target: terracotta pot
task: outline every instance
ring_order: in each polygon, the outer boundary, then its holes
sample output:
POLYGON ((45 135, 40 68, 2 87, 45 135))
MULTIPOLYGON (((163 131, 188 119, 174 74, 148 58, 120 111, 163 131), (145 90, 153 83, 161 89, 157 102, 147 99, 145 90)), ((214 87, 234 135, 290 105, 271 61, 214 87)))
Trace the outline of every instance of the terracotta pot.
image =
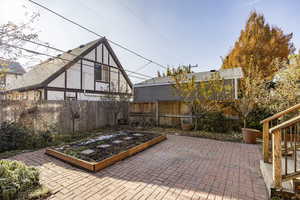
POLYGON ((263 139, 263 135, 261 131, 260 131, 256 133, 256 138, 258 138, 263 139))
POLYGON ((244 142, 248 144, 256 144, 256 140, 257 136, 260 132, 259 130, 246 128, 242 128, 243 138, 244 142))
POLYGON ((192 124, 187 123, 183 123, 182 122, 181 127, 183 131, 188 131, 192 130, 193 126, 192 124))

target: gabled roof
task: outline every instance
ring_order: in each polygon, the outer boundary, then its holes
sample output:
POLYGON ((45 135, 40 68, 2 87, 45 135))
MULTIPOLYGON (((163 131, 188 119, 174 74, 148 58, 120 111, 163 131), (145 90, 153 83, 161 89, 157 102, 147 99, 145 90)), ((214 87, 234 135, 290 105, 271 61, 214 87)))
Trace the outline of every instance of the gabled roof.
MULTIPOLYGON (((159 85, 167 85, 174 84, 174 79, 173 81, 172 77, 156 77, 151 79, 150 79, 134 85, 134 87, 143 87, 159 85)), ((226 79, 243 78, 243 73, 241 68, 232 68, 228 69, 222 69, 218 71, 221 77, 221 78, 226 79)), ((188 78, 189 76, 190 78, 194 75, 196 83, 197 82, 210 80, 208 79, 211 77, 212 71, 209 71, 205 72, 201 72, 188 74, 188 78)))
POLYGON ((107 40, 104 36, 102 38, 95 40, 84 45, 79 46, 79 47, 66 52, 54 58, 51 58, 35 66, 29 71, 22 76, 17 78, 16 81, 11 84, 7 90, 26 90, 42 88, 46 86, 53 80, 70 67, 77 62, 84 56, 86 55, 95 48, 102 43, 105 45, 123 74, 131 88, 132 84, 118 59, 114 53, 107 40))
POLYGON ((17 75, 21 75, 25 73, 26 73, 26 72, 22 66, 17 62, 8 61, 0 59, 0 70, 4 69, 6 73, 17 74, 17 75))

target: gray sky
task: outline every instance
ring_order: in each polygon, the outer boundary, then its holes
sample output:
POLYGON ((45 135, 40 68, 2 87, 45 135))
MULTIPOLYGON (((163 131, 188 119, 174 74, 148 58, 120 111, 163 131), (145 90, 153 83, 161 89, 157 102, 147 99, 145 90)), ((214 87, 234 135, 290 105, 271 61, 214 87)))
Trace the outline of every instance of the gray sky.
MULTIPOLYGON (((300 16, 298 13, 300 5, 299 0, 184 0, 84 0, 35 0, 54 10, 112 40, 120 43, 139 53, 164 65, 177 66, 181 64, 196 64, 200 66, 194 71, 204 71, 212 69, 219 69, 221 62, 220 56, 225 56, 233 45, 245 23, 250 11, 255 9, 265 15, 267 23, 279 25, 285 32, 294 32, 294 41, 296 48, 300 41, 297 37, 300 33, 300 28, 297 22, 300 16)), ((0 0, 0 23, 5 23, 9 20, 15 22, 24 21, 24 10, 21 5, 25 5, 31 9, 40 12, 41 16, 35 27, 39 31, 40 39, 64 50, 72 49, 97 38, 97 37, 65 21, 50 13, 40 9, 24 0, 0 0)), ((112 46, 125 69, 136 71, 147 62, 119 48, 112 46)), ((156 76, 156 70, 164 70, 156 65, 152 64, 137 72, 152 76, 156 76)), ((132 79, 133 82, 139 82, 139 79, 132 79)))

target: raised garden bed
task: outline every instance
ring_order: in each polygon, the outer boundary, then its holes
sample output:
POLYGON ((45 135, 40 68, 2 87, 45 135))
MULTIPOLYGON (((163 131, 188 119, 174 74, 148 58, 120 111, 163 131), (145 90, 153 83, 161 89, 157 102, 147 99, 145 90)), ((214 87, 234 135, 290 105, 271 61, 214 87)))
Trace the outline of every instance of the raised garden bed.
POLYGON ((91 139, 73 143, 66 145, 53 148, 48 148, 45 153, 81 168, 83 168, 87 170, 96 172, 117 162, 135 154, 145 149, 166 139, 166 137, 159 134, 154 133, 142 132, 120 131, 120 132, 104 135, 99 136, 91 139))

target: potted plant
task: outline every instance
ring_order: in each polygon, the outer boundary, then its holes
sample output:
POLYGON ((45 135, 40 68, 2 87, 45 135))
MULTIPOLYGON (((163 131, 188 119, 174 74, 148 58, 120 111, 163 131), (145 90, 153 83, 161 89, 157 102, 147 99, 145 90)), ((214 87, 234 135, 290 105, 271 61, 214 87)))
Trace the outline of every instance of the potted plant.
POLYGON ((241 90, 240 97, 230 104, 234 110, 238 113, 240 118, 243 122, 243 126, 242 131, 244 142, 248 144, 255 144, 257 136, 260 135, 260 131, 255 129, 248 128, 247 125, 247 120, 251 112, 258 108, 258 107, 263 100, 264 96, 267 92, 266 93, 265 83, 264 79, 258 75, 254 76, 249 74, 242 80, 241 86, 241 90))
POLYGON ((193 124, 191 120, 189 119, 185 119, 181 120, 181 127, 183 131, 188 131, 192 130, 193 126, 193 124))
POLYGON ((240 99, 235 101, 235 108, 237 108, 236 111, 238 111, 239 115, 243 122, 243 126, 242 130, 243 138, 244 142, 248 144, 254 144, 256 143, 256 139, 260 132, 261 131, 252 128, 248 128, 247 125, 247 119, 249 114, 255 107, 254 102, 250 102, 249 100, 245 100, 243 97, 240 99))
POLYGON ((257 136, 262 132, 256 129, 246 128, 242 128, 243 139, 245 143, 250 144, 255 144, 256 142, 257 136))

